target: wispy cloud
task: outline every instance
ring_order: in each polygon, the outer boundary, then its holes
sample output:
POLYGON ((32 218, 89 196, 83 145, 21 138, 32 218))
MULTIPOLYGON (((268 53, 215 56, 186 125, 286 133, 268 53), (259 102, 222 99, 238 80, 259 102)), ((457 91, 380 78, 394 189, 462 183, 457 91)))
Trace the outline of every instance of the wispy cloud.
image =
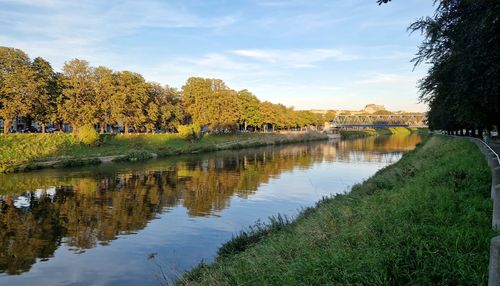
POLYGON ((0 10, 0 29, 5 32, 0 37, 0 45, 15 46, 26 50, 31 54, 40 55, 53 58, 58 64, 72 57, 85 57, 90 60, 100 58, 113 57, 113 53, 108 50, 108 46, 113 40, 139 33, 141 29, 155 28, 168 29, 197 29, 216 30, 233 24, 238 20, 235 15, 229 14, 218 16, 202 16, 180 5, 162 1, 151 0, 141 1, 99 1, 95 0, 87 1, 35 0, 0 0, 0 3, 11 5, 15 7, 21 6, 26 9, 0 10))
POLYGON ((406 75, 402 75, 387 73, 378 73, 365 78, 364 79, 355 81, 355 83, 360 84, 386 84, 393 83, 402 82, 410 80, 415 81, 415 77, 409 77, 406 75))
POLYGON ((419 40, 408 37, 404 23, 426 14, 432 7, 432 1, 426 6, 419 0, 396 1, 391 5, 379 7, 374 0, 320 0, 314 1, 292 0, 232 1, 138 0, 0 0, 0 45, 16 47, 24 50, 32 57, 43 56, 59 70, 65 61, 75 57, 89 60, 92 65, 105 65, 116 70, 132 70, 143 74, 146 79, 179 87, 191 76, 218 77, 235 89, 248 88, 264 100, 271 100, 304 108, 339 107, 350 104, 362 105, 376 96, 384 105, 390 100, 414 102, 418 94, 414 84, 421 75, 411 74, 411 60, 419 40))
POLYGON ((256 49, 244 49, 232 51, 234 54, 260 61, 270 63, 277 63, 284 65, 298 68, 309 67, 313 67, 315 63, 331 60, 346 60, 351 59, 354 57, 338 49, 304 49, 284 50, 256 49))

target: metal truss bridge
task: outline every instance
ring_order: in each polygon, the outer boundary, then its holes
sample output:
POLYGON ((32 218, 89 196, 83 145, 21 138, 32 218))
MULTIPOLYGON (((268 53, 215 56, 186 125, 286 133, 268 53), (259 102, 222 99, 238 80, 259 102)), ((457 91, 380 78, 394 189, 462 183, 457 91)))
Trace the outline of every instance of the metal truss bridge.
POLYGON ((334 120, 329 123, 332 128, 340 128, 344 129, 349 128, 359 128, 382 127, 427 127, 425 114, 402 114, 380 115, 376 115, 372 114, 370 115, 337 115, 334 120))

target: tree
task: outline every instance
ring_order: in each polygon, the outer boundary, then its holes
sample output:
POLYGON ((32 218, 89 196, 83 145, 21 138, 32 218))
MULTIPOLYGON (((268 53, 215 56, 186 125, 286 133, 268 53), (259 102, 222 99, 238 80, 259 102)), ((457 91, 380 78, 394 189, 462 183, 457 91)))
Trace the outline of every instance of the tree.
POLYGON ((94 75, 93 70, 85 60, 74 59, 65 63, 63 69, 64 78, 63 81, 64 86, 62 104, 60 107, 59 111, 66 122, 70 123, 74 133, 80 128, 88 124, 93 124, 97 123, 97 117, 96 119, 97 109, 95 92, 94 75))
POLYGON ((57 119, 57 108, 58 100, 62 92, 62 84, 60 79, 60 75, 54 72, 50 63, 41 57, 38 57, 33 60, 32 67, 35 72, 35 75, 37 83, 37 92, 32 101, 32 105, 30 115, 32 115, 34 120, 40 124, 42 133, 45 133, 45 128, 48 123, 57 119))
POLYGON ((493 125, 500 126, 500 49, 500 22, 498 18, 500 7, 500 2, 496 0, 472 1, 460 1, 442 0, 438 2, 434 16, 420 19, 410 26, 410 31, 421 31, 425 37, 414 60, 417 65, 423 62, 428 62, 432 64, 427 74, 420 82, 421 100, 427 102, 431 108, 428 114, 429 125, 433 128, 444 128, 491 129, 493 125))
POLYGON ((160 113, 160 112, 158 104, 154 101, 150 101, 147 105, 146 114, 145 126, 148 133, 149 132, 154 133, 155 129, 155 125, 156 127, 159 119, 160 113))
POLYGON ((148 99, 148 88, 143 77, 139 74, 128 71, 124 71, 117 74, 117 81, 116 92, 112 99, 112 115, 114 120, 123 125, 125 134, 128 134, 130 126, 134 127, 135 131, 139 130, 141 125, 146 122, 146 115, 144 111, 146 110, 148 99))
POLYGON ((296 111, 295 114, 295 125, 301 128, 306 127, 312 125, 316 125, 316 119, 315 114, 309 111, 296 111))
MULTIPOLYGON (((272 124, 272 131, 274 132, 276 126, 278 121, 278 116, 277 109, 275 105, 267 101, 266 101, 259 103, 259 110, 262 116, 261 126, 262 125, 272 124)), ((268 127, 264 127, 265 130, 268 127)))
POLYGON ((334 120, 337 114, 336 115, 336 111, 332 110, 328 110, 325 114, 324 117, 324 121, 326 121, 330 122, 334 120))
POLYGON ((250 91, 245 89, 238 92, 238 103, 240 116, 239 123, 243 125, 243 129, 246 130, 248 126, 257 126, 261 120, 261 114, 259 108, 259 101, 257 97, 253 95, 250 91))
POLYGON ((203 126, 208 126, 213 129, 235 125, 239 117, 239 109, 236 92, 228 88, 222 80, 218 79, 196 78, 189 78, 183 88, 183 104, 187 112, 191 117, 192 121, 203 126))
POLYGON ((175 88, 171 87, 167 85, 163 89, 163 93, 161 97, 159 102, 160 110, 160 125, 165 128, 172 129, 176 126, 184 122, 186 114, 182 107, 181 102, 182 97, 180 92, 175 88))
POLYGON ((116 92, 116 78, 112 70, 103 66, 99 66, 93 70, 93 82, 92 80, 95 95, 96 113, 96 120, 99 124, 100 129, 100 133, 103 134, 105 130, 105 125, 113 123, 112 112, 113 107, 112 100, 116 92))
POLYGON ((213 129, 217 129, 228 128, 233 129, 237 124, 238 120, 240 117, 240 111, 237 96, 237 92, 233 90, 227 89, 222 89, 214 91, 214 92, 207 104, 207 112, 209 112, 209 126, 213 129))
POLYGON ((227 88, 224 83, 220 80, 200 78, 198 77, 190 77, 182 88, 183 97, 182 98, 184 107, 186 111, 190 116, 192 121, 201 125, 208 125, 210 121, 209 119, 210 117, 206 109, 207 102, 209 101, 211 96, 215 90, 223 89, 227 88))
POLYGON ((32 61, 23 51, 14 48, 0 47, 0 117, 4 122, 4 133, 8 132, 12 122, 17 117, 24 117, 28 120, 34 119, 42 128, 42 133, 49 122, 60 124, 69 123, 77 135, 80 128, 93 129, 97 123, 100 128, 100 133, 104 133, 106 125, 115 124, 122 124, 126 134, 131 126, 136 131, 146 130, 153 133, 158 127, 173 131, 179 125, 193 123, 214 130, 231 129, 242 126, 246 130, 248 126, 261 127, 271 125, 273 130, 322 124, 321 115, 316 115, 309 112, 298 111, 284 105, 261 101, 246 89, 237 92, 231 89, 220 79, 193 77, 188 79, 181 92, 169 86, 162 87, 159 83, 147 83, 141 75, 130 71, 116 72, 106 67, 101 66, 94 68, 85 60, 75 59, 65 62, 62 73, 54 72, 49 62, 40 57, 32 61))
POLYGON ((372 114, 375 115, 389 115, 393 114, 393 112, 386 110, 380 110, 376 111, 372 114))
POLYGON ((30 114, 32 105, 33 98, 38 91, 38 82, 34 71, 31 66, 31 62, 26 53, 18 49, 5 47, 0 47, 0 116, 3 120, 3 132, 8 134, 12 121, 18 116, 26 116, 30 114))
POLYGON ((180 101, 181 99, 180 93, 174 88, 168 86, 162 87, 159 83, 148 83, 148 89, 150 104, 153 103, 158 107, 156 111, 151 104, 148 114, 148 119, 149 124, 154 124, 159 127, 167 129, 172 129, 183 122, 184 118, 184 113, 181 107, 180 101))

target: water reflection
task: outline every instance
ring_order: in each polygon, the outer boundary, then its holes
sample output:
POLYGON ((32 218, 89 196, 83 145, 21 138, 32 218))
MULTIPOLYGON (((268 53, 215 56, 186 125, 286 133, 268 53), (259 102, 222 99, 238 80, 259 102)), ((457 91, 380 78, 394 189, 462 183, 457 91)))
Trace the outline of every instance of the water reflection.
POLYGON ((342 161, 356 163, 378 161, 386 164, 397 160, 402 152, 413 148, 421 139, 417 136, 374 138, 335 142, 325 142, 261 148, 178 157, 135 164, 116 164, 69 170, 46 170, 32 173, 0 175, 0 272, 10 275, 21 274, 28 271, 39 260, 46 260, 53 256, 60 245, 64 245, 75 253, 82 253, 99 245, 108 245, 120 235, 134 234, 145 228, 150 221, 175 207, 182 206, 191 218, 218 215, 221 211, 230 207, 231 197, 247 199, 257 192, 262 184, 267 184, 272 178, 279 178, 280 174, 296 169, 309 169, 315 164, 342 161))

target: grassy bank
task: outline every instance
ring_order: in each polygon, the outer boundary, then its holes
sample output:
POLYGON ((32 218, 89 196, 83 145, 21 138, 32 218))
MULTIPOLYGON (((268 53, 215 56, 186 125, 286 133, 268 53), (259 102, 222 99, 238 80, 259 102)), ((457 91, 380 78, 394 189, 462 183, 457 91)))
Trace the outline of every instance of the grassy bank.
POLYGON ((104 160, 122 160, 132 161, 148 159, 156 156, 161 157, 179 154, 194 153, 227 149, 233 149, 274 144, 281 144, 314 140, 325 139, 325 135, 318 133, 291 133, 287 134, 267 133, 249 133, 247 134, 219 135, 207 135, 199 141, 192 143, 179 138, 176 134, 142 134, 120 135, 104 135, 100 137, 100 143, 96 146, 90 146, 82 144, 71 134, 18 134, 0 135, 0 172, 15 172, 50 167, 66 167, 93 164, 97 164, 104 160))
POLYGON ((420 132, 420 129, 415 128, 397 127, 392 127, 388 128, 371 128, 356 130, 344 130, 340 131, 342 139, 360 138, 365 137, 374 136, 403 135, 401 136, 408 135, 415 132, 420 132))
POLYGON ((486 285, 489 253, 489 239, 495 235, 491 229, 490 173, 483 156, 476 147, 468 141, 434 136, 405 156, 397 163, 382 170, 362 184, 354 186, 351 193, 322 200, 313 208, 305 209, 292 224, 285 219, 277 217, 267 226, 257 225, 222 246, 214 264, 198 266, 180 279, 178 284, 209 285, 321 285, 325 284, 364 285, 486 285))

